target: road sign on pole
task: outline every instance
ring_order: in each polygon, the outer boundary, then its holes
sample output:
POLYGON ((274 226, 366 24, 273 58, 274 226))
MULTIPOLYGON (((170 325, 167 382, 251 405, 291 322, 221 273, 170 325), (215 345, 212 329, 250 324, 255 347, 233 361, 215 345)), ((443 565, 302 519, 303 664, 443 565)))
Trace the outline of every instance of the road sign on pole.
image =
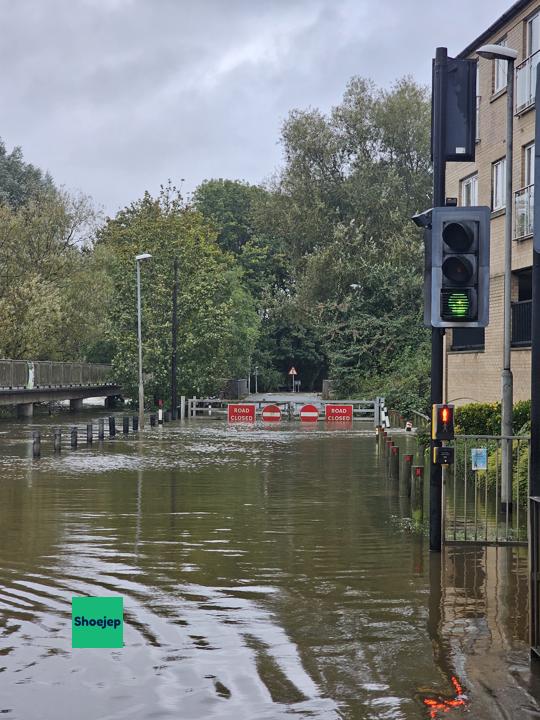
POLYGON ((345 423, 352 423, 353 419, 353 406, 344 404, 327 404, 325 407, 325 421, 345 423))
POLYGON ((262 411, 262 420, 265 422, 280 422, 281 418, 281 411, 278 405, 271 404, 264 407, 262 411))
POLYGON ((311 404, 307 404, 300 409, 300 418, 301 422, 317 422, 319 418, 319 410, 315 405, 311 404))
POLYGON ((240 403, 232 404, 228 404, 228 422, 233 423, 255 423, 255 404, 247 403, 240 403))

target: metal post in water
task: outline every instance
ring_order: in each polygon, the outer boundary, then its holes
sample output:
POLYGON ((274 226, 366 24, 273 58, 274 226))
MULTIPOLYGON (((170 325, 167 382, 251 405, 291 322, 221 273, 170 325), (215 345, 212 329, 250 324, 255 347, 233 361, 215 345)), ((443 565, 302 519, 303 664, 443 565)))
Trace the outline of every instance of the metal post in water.
POLYGON ((59 454, 61 451, 61 431, 59 428, 55 428, 53 432, 53 449, 55 454, 59 454))
POLYGON ((92 423, 88 423, 86 427, 86 434, 87 444, 92 444, 93 440, 93 427, 92 423))
POLYGON ((73 427, 71 430, 70 437, 70 442, 72 450, 77 448, 78 436, 78 432, 77 427, 73 427))
POLYGON ((411 505, 411 515, 414 522, 418 524, 422 523, 423 519, 423 492, 424 470, 424 466, 416 465, 412 467, 411 505))
POLYGON ((122 426, 123 434, 128 434, 129 432, 129 418, 128 416, 124 416, 123 419, 123 424, 122 426))
POLYGON ((397 482, 399 482, 399 446, 395 445, 391 448, 390 465, 390 472, 391 478, 397 482))
POLYGON ((39 430, 34 430, 32 434, 33 441, 32 446, 33 458, 39 458, 41 453, 41 438, 39 430))
POLYGON ((114 416, 110 416, 108 420, 109 424, 109 436, 110 438, 115 437, 116 431, 115 421, 115 417, 114 416))
POLYGON ((399 492, 400 496, 409 498, 411 493, 411 472, 413 460, 413 454, 406 454, 403 456, 402 471, 399 480, 399 492))
POLYGON ((98 419, 98 440, 103 442, 104 438, 104 420, 105 419, 102 418, 98 419))
POLYGON ((139 417, 135 415, 132 418, 132 424, 133 432, 138 432, 139 428, 139 417))

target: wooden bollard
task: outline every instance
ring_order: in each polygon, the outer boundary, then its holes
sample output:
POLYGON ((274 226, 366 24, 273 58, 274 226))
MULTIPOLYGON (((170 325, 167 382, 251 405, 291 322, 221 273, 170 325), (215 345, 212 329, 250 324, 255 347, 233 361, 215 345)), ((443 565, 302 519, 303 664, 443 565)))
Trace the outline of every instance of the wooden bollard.
POLYGON ((129 417, 125 416, 123 418, 123 434, 128 434, 129 432, 129 417))
POLYGON ((70 440, 71 448, 75 449, 77 448, 78 438, 78 432, 77 427, 73 427, 71 430, 70 436, 70 440))
POLYGON ((116 433, 115 418, 114 416, 110 416, 108 419, 109 425, 109 437, 115 437, 116 433))
POLYGON ((167 410, 164 413, 164 422, 170 422, 171 420, 171 411, 167 410))
POLYGON ((105 419, 102 418, 98 419, 98 440, 103 442, 104 438, 104 420, 105 419))
POLYGON ((92 444, 93 442, 93 427, 92 423, 88 423, 86 427, 86 436, 87 444, 92 444))
POLYGON ((409 498, 411 493, 411 471, 413 459, 413 454, 406 454, 403 456, 402 467, 399 482, 399 494, 400 496, 409 498))
POLYGON ((133 432, 137 432, 139 429, 139 419, 138 415, 134 415, 133 417, 132 415, 132 424, 133 432))
POLYGON ((58 428, 53 430, 53 449, 55 454, 59 454, 61 451, 61 430, 58 428))
POLYGON ((39 430, 34 430, 32 434, 33 441, 32 442, 32 448, 33 458, 39 458, 41 453, 41 436, 39 430))
POLYGON ((390 464, 390 475, 392 479, 398 482, 399 480, 399 447, 395 445, 391 447, 390 464))
POLYGON ((412 469, 411 501, 411 512, 412 518, 415 523, 421 523, 423 520, 423 487, 424 467, 420 465, 415 465, 412 469))
POLYGON ((155 427, 156 425, 156 416, 155 414, 151 414, 149 420, 150 418, 150 425, 151 427, 155 427))

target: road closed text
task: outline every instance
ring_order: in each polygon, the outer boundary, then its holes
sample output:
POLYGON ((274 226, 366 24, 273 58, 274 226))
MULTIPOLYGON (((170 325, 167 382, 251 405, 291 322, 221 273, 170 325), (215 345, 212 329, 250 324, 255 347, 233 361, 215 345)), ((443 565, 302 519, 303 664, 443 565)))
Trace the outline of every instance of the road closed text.
POLYGON ((351 423, 353 419, 353 405, 326 404, 325 409, 325 420, 332 422, 338 422, 351 423))

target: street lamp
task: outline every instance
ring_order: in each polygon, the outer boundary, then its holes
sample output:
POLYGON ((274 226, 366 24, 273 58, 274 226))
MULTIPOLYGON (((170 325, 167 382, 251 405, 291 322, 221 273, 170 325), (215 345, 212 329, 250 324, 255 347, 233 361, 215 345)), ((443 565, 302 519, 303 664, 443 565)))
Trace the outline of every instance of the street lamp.
POLYGON ((503 365, 501 373, 501 432, 502 438, 501 493, 501 509, 511 511, 512 501, 512 441, 508 438, 512 435, 513 415, 513 378, 511 368, 511 290, 512 256, 512 212, 513 208, 512 187, 513 149, 513 107, 514 85, 514 65, 518 55, 515 49, 494 44, 489 44, 478 48, 477 53, 480 57, 491 60, 505 60, 507 64, 507 111, 506 134, 505 222, 504 245, 504 289, 503 312, 503 365))
POLYGON ((139 373, 139 427, 141 430, 144 426, 144 396, 143 373, 142 348, 141 317, 141 295, 140 272, 140 262, 147 259, 151 259, 152 255, 148 253, 143 253, 135 256, 136 262, 137 284, 137 308, 138 330, 139 373))

